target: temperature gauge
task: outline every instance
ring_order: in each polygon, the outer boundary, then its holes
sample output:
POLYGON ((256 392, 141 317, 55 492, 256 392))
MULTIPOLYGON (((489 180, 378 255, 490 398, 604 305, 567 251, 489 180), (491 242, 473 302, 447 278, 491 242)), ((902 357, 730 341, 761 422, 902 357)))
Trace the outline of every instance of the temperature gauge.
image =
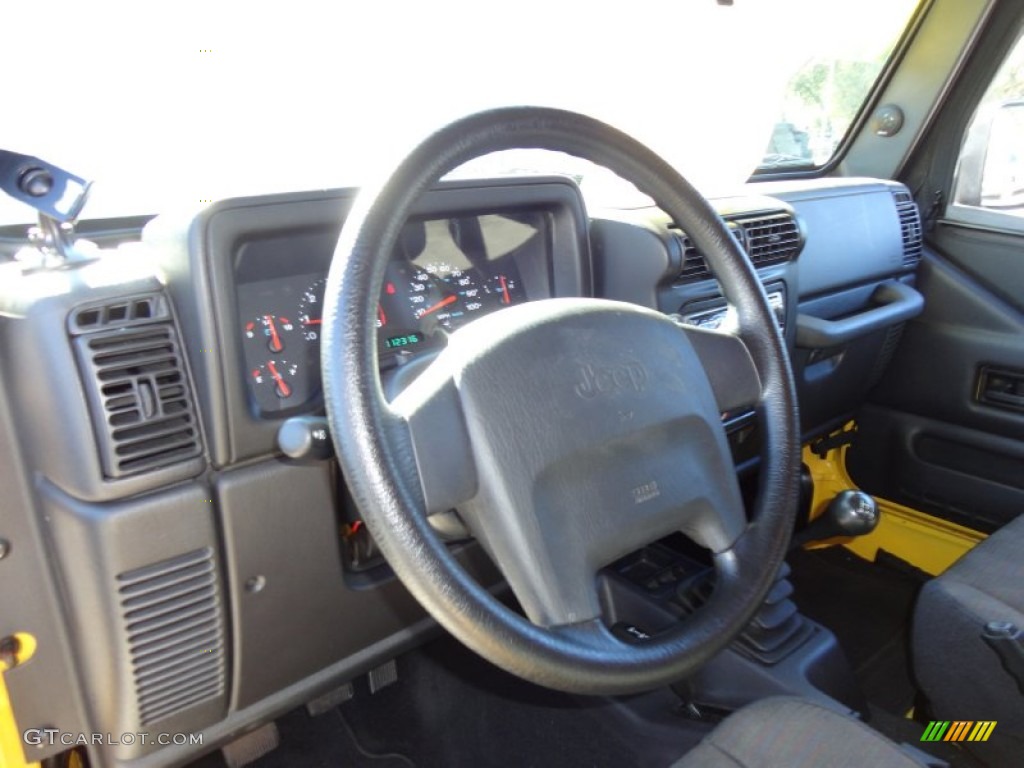
POLYGON ((284 317, 271 314, 265 314, 247 322, 244 327, 244 335, 247 341, 264 344, 269 351, 276 353, 283 351, 288 345, 294 334, 296 328, 290 320, 284 317))
POLYGON ((520 303, 524 298, 524 293, 517 278, 509 274, 498 274, 488 278, 483 286, 490 304, 493 309, 520 303))

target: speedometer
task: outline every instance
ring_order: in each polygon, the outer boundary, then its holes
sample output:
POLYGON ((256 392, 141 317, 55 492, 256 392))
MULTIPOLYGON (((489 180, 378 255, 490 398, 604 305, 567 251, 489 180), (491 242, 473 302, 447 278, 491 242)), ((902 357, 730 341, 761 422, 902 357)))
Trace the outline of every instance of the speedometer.
POLYGON ((471 319, 472 314, 483 309, 482 290, 476 278, 470 271, 453 267, 445 262, 431 262, 413 268, 409 278, 407 299, 413 318, 422 324, 432 322, 452 331, 471 319))

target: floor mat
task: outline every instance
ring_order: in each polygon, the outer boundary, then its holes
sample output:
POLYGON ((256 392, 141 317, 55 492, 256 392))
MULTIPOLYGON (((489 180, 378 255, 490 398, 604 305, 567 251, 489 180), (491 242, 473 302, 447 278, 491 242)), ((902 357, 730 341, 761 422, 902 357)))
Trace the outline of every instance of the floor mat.
MULTIPOLYGON (((250 766, 254 768, 286 768, 294 765, 315 768, 428 768, 453 766, 539 768, 598 768, 640 765, 668 766, 694 745, 714 726, 710 723, 693 722, 682 715, 678 700, 667 689, 626 699, 579 697, 553 692, 519 680, 483 660, 447 636, 397 659, 399 681, 371 695, 364 678, 355 681, 355 698, 316 718, 299 709, 278 720, 282 746, 250 766)), ((202 768, 215 768, 220 759, 211 756, 202 768)))
POLYGON ((417 767, 468 765, 481 768, 512 765, 539 768, 546 766, 579 766, 668 765, 699 740, 710 726, 689 723, 671 711, 678 702, 666 691, 634 699, 629 710, 616 699, 578 697, 542 689, 503 672, 447 637, 399 659, 400 683, 369 697, 361 695, 339 708, 369 752, 391 751, 407 755, 417 767), (646 706, 651 710, 651 721, 635 717, 646 706))
POLYGON ((795 588, 794 598, 801 612, 833 631, 851 663, 858 681, 869 703, 882 710, 900 717, 913 706, 916 693, 910 670, 909 651, 909 629, 914 599, 924 580, 921 575, 910 570, 886 564, 884 558, 878 563, 869 563, 840 546, 822 550, 799 550, 788 557, 792 572, 790 578, 795 588))
MULTIPOLYGON (((339 710, 333 709, 317 717, 311 717, 303 707, 292 711, 277 720, 280 737, 280 746, 265 756, 249 764, 248 768, 362 768, 411 768, 415 764, 404 755, 388 752, 374 753, 364 748, 339 710)), ((219 751, 190 764, 189 768, 226 768, 227 764, 219 751)))

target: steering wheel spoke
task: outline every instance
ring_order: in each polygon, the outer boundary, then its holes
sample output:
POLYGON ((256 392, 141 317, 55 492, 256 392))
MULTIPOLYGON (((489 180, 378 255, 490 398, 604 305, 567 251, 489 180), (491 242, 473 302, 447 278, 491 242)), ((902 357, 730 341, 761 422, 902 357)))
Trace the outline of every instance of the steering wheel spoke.
POLYGON ((472 498, 476 491, 477 477, 470 439, 466 428, 464 414, 455 381, 446 356, 442 355, 412 382, 391 404, 391 408, 407 425, 427 515, 446 513, 472 498))
POLYGON ((683 325, 682 329, 699 358, 716 400, 719 409, 723 414, 747 408, 752 408, 760 401, 762 394, 761 381, 747 345, 740 336, 683 325))
MULTIPOLYGON (((491 540, 485 544, 528 619, 534 624, 545 629, 572 626, 599 620, 602 614, 598 591, 597 568, 591 565, 585 553, 568 543, 564 546, 543 547, 532 552, 532 556, 524 558, 522 550, 514 544, 491 540)), ((469 527, 480 539, 482 532, 475 523, 479 519, 469 515, 469 527)))

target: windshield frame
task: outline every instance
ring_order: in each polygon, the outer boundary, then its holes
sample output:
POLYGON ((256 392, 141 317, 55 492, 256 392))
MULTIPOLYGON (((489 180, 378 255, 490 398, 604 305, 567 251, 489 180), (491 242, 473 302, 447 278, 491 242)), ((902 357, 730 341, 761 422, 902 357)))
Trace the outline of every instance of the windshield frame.
POLYGON ((829 160, 820 165, 778 167, 758 166, 747 180, 751 183, 792 179, 818 178, 832 174, 845 159, 857 136, 866 128, 884 93, 917 35, 935 0, 921 0, 911 15, 892 50, 850 124, 829 160))

